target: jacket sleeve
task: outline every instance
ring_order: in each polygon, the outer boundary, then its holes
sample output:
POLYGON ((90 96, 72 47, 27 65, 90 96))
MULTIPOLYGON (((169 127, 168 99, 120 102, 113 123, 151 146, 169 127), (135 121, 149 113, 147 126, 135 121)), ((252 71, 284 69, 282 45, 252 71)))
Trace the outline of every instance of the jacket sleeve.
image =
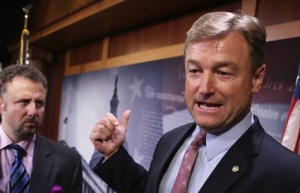
POLYGON ((95 166, 94 171, 103 181, 107 183, 109 187, 110 187, 119 193, 140 193, 144 192, 144 188, 146 184, 148 172, 140 165, 136 163, 123 146, 116 152, 116 153, 107 160, 106 159, 103 163, 102 160, 95 166))

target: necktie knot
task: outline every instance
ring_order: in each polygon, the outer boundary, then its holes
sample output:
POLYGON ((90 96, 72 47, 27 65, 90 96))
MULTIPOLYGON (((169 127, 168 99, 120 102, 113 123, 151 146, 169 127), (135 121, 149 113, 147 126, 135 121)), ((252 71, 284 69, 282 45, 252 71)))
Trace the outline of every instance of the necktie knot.
POLYGON ((199 132, 194 139, 191 144, 191 145, 196 147, 197 148, 198 148, 204 144, 205 144, 206 133, 202 132, 199 132))
POLYGON ((10 144, 10 147, 15 157, 19 159, 22 159, 23 155, 24 157, 25 151, 22 147, 18 146, 20 145, 10 144))

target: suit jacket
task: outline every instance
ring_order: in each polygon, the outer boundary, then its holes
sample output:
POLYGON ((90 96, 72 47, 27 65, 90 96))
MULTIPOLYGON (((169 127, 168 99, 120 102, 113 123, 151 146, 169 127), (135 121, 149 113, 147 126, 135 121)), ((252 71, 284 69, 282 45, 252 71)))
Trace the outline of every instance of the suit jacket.
MULTIPOLYGON (((213 171, 199 191, 199 193, 300 193, 300 157, 281 145, 272 137, 266 133, 260 124, 257 117, 255 117, 255 122, 237 141, 227 152, 213 171), (235 165, 238 170, 232 170, 235 165)), ((123 148, 117 151, 110 159, 106 160, 103 164, 99 163, 94 170, 108 185, 118 192, 123 193, 130 193, 139 192, 154 193, 158 192, 160 183, 169 165, 175 154, 184 141, 193 131, 196 125, 193 122, 175 129, 162 136, 156 147, 150 167, 148 172, 135 162, 123 148)))
POLYGON ((81 158, 79 154, 75 151, 57 142, 55 142, 37 133, 36 139, 33 158, 33 167, 31 176, 30 187, 30 193, 50 193, 53 186, 58 185, 62 187, 64 193, 82 193, 82 169, 81 158))

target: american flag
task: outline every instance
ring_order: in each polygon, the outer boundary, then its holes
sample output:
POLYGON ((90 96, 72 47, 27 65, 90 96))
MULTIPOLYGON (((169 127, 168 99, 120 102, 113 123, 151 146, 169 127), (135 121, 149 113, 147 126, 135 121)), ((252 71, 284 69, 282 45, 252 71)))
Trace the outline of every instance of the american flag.
POLYGON ((300 140, 300 77, 300 65, 299 63, 298 74, 296 80, 296 84, 288 113, 283 133, 282 142, 284 146, 298 154, 300 154, 299 142, 300 140))

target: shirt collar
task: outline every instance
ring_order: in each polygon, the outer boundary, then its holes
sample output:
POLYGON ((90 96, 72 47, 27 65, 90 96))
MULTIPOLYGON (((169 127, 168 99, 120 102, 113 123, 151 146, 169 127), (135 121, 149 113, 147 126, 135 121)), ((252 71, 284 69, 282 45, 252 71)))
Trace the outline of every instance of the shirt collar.
MULTIPOLYGON (((33 157, 34 148, 34 144, 36 139, 36 134, 35 134, 30 137, 18 143, 27 153, 29 155, 33 157)), ((9 145, 13 143, 12 141, 7 135, 4 131, 1 123, 0 128, 0 150, 4 149, 5 148, 9 145)))
POLYGON ((250 127, 254 121, 253 114, 251 110, 242 120, 230 129, 227 131, 219 135, 215 135, 208 133, 206 136, 206 142, 207 156, 208 160, 210 160, 216 156, 224 151, 228 150, 250 127))

